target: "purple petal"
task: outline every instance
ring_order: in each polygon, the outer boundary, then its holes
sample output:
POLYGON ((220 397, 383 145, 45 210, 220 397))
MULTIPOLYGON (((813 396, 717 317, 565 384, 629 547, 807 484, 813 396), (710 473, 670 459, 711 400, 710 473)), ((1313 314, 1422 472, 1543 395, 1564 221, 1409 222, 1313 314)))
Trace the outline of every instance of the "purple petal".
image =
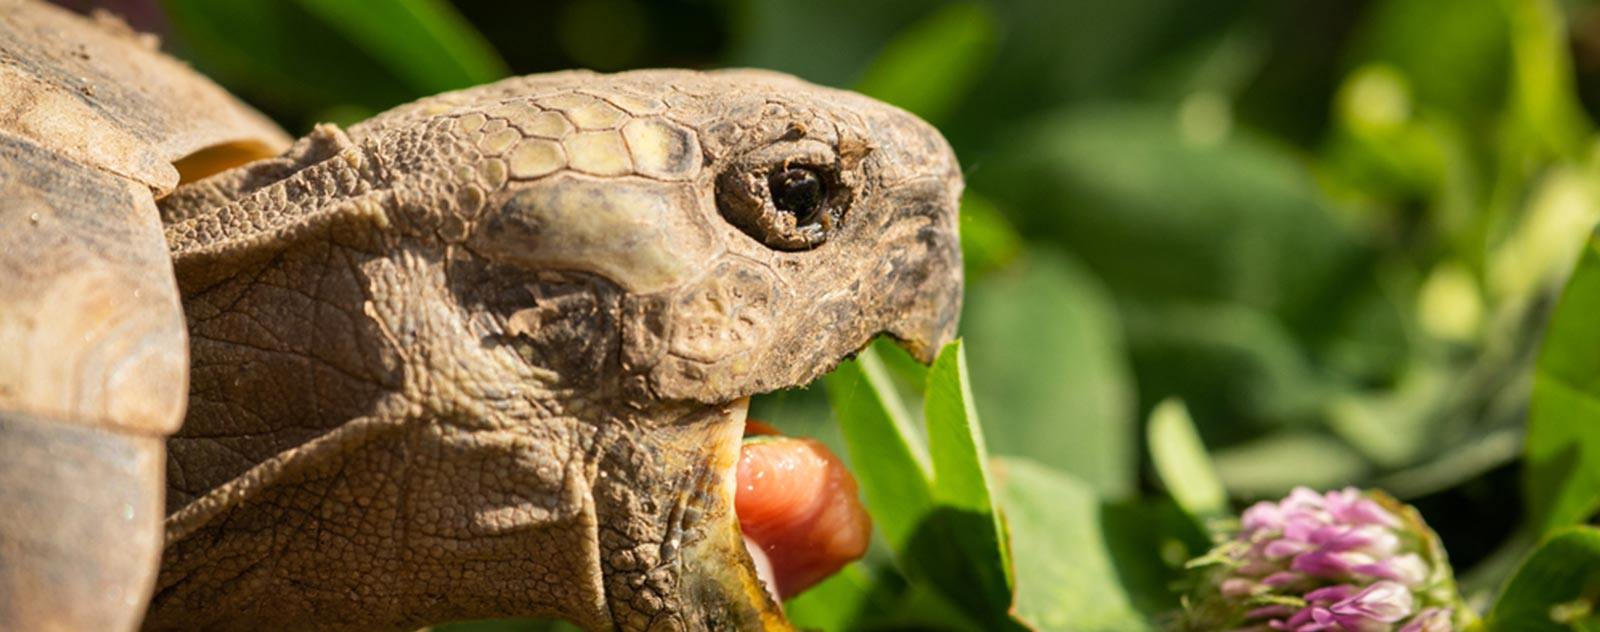
POLYGON ((1413 597, 1409 589, 1398 583, 1390 581, 1380 581, 1374 583, 1355 595, 1331 606, 1329 610, 1335 614, 1358 619, 1368 619, 1388 623, 1396 622, 1410 615, 1413 609, 1413 597))
POLYGON ((1281 587, 1295 583, 1305 578, 1303 574, 1290 571, 1281 571, 1267 576, 1261 580, 1263 584, 1274 587, 1281 587))
POLYGON ((1302 553, 1315 548, 1311 543, 1284 539, 1271 541, 1263 549, 1264 555, 1270 559, 1281 559, 1302 553))
POLYGON ((1297 556, 1291 564, 1291 569, 1319 577, 1333 579, 1341 579, 1351 574, 1353 564, 1339 554, 1319 550, 1297 556))
POLYGON ((1353 586, 1346 584, 1341 584, 1315 590, 1306 594, 1304 598, 1309 602, 1338 602, 1346 600, 1357 593, 1357 589, 1353 586))
POLYGON ((1261 501, 1255 504, 1245 511, 1242 516, 1242 525, 1247 532, 1253 532, 1261 530, 1267 530, 1276 531, 1281 530, 1283 523, 1283 513, 1277 504, 1265 501, 1261 501))
POLYGON ((1257 608, 1246 612, 1245 617, 1248 619, 1279 618, 1291 615, 1295 613, 1296 609, 1292 606, 1284 604, 1275 604, 1257 608))
POLYGON ((1377 525, 1392 527, 1400 526, 1400 520, 1374 501, 1363 496, 1358 489, 1351 487, 1335 492, 1328 492, 1324 499, 1326 509, 1337 521, 1352 524, 1377 525))

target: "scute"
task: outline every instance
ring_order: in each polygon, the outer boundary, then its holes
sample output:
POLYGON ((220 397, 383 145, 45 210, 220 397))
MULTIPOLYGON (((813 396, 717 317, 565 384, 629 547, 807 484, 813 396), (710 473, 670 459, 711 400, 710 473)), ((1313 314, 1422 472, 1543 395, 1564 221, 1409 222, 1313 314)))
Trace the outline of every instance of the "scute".
POLYGON ((91 21, 43 3, 0 1, 0 134, 22 138, 83 164, 129 178, 150 187, 159 197, 177 185, 180 176, 173 163, 207 148, 232 144, 245 152, 244 159, 274 155, 289 145, 290 139, 272 123, 184 64, 160 53, 152 36, 140 35, 107 15, 91 21))
POLYGON ((152 585, 161 548, 162 438, 180 425, 186 401, 188 363, 185 325, 155 201, 188 177, 197 177, 275 153, 289 144, 281 129, 181 63, 158 53, 153 38, 138 35, 111 18, 86 19, 43 3, 0 0, 0 350, 0 503, 22 519, 0 520, 0 622, 0 629, 126 629, 138 624, 152 585))

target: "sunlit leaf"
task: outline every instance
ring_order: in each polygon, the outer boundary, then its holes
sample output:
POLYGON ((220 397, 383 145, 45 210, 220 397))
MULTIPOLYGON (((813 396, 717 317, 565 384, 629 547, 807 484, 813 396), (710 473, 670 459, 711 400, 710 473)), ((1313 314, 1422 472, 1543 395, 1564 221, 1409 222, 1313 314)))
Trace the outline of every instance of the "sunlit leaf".
POLYGON ((944 346, 929 372, 925 408, 930 458, 933 466, 933 495, 936 505, 933 527, 946 546, 958 549, 965 563, 952 578, 952 565, 926 567, 952 599, 993 617, 1005 613, 1011 604, 1012 582, 1011 559, 1003 523, 995 507, 995 495, 982 432, 973 400, 960 340, 944 346))
POLYGON ((870 347, 852 361, 847 361, 826 378, 826 389, 842 430, 862 496, 876 527, 895 551, 904 551, 917 527, 930 511, 933 503, 930 473, 924 448, 918 444, 917 435, 876 353, 870 347))
POLYGON ((1221 515, 1227 508, 1227 496, 1185 407, 1180 400, 1168 399, 1157 405, 1151 413, 1147 437, 1153 464, 1162 481, 1175 501, 1192 515, 1203 518, 1221 515))
MULTIPOLYGON (((1021 458, 1007 458, 996 461, 996 472, 1015 557, 1017 618, 1037 630, 1069 632, 1094 631, 1118 632, 1144 630, 1152 627, 1136 607, 1128 567, 1161 572, 1156 543, 1129 537, 1135 531, 1117 519, 1118 510, 1103 507, 1093 490, 1070 476, 1021 458)), ((1140 520, 1146 528, 1158 521, 1140 520)), ((1157 591, 1166 580, 1156 580, 1157 591)), ((1174 605, 1169 596, 1165 607, 1174 605)))
POLYGON ((1600 598, 1600 530, 1588 527, 1579 527, 1555 534, 1529 556, 1506 586, 1485 618, 1483 628, 1485 632, 1554 632, 1589 631, 1600 629, 1600 618, 1597 614, 1597 602, 1600 598))
POLYGON ((1600 238, 1592 238, 1582 253, 1544 336, 1544 342, 1538 359, 1525 448, 1527 462, 1525 486, 1530 513, 1546 531, 1585 521, 1600 508, 1600 351, 1600 272, 1600 238))
POLYGON ((961 322, 978 409, 984 417, 989 449, 992 454, 1024 456, 1074 475, 1110 499, 1133 495, 1137 482, 1137 434, 1133 382, 1114 305, 1094 277, 1070 259, 1040 247, 1006 268, 970 285, 961 322))

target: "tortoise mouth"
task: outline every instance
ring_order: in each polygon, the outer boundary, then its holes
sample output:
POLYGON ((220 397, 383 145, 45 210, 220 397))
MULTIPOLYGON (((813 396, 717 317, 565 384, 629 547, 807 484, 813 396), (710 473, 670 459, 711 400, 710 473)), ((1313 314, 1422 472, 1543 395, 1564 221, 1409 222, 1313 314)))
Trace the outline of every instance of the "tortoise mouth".
POLYGON ((748 418, 748 398, 742 398, 731 407, 744 428, 738 463, 731 475, 737 482, 734 507, 751 570, 760 580, 767 595, 777 603, 801 593, 864 555, 870 538, 871 522, 859 498, 855 479, 838 456, 816 439, 785 436, 770 425, 748 418))

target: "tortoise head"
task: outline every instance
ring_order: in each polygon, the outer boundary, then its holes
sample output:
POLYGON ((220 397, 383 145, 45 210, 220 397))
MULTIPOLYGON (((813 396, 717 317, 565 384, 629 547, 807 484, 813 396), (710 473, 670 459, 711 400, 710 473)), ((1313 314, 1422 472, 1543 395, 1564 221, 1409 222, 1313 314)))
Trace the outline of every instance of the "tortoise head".
POLYGON ((962 288, 957 216, 961 179, 955 156, 933 127, 892 106, 773 73, 743 70, 706 73, 647 71, 605 76, 574 72, 516 79, 406 105, 349 130, 323 129, 280 160, 178 190, 164 210, 195 345, 191 417, 171 448, 175 491, 154 627, 227 621, 229 609, 252 603, 251 624, 416 624, 455 619, 521 616, 562 617, 592 629, 756 629, 788 626, 745 553, 733 509, 736 465, 748 396, 809 383, 883 333, 926 361, 954 335, 962 288), (297 308, 325 314, 333 323, 292 314, 297 308))
MULTIPOLYGON (((591 270, 627 291, 622 362, 634 385, 655 399, 724 403, 748 395, 811 382, 881 332, 892 335, 926 363, 953 334, 960 308, 961 271, 956 209, 963 180, 952 152, 935 129, 908 113, 852 93, 821 88, 772 72, 741 70, 698 75, 631 73, 616 81, 660 79, 655 97, 672 105, 659 115, 624 114, 614 129, 574 132, 560 139, 521 137, 505 153, 512 181, 484 213, 470 243, 475 251, 529 268, 591 270), (560 170, 525 181, 517 175, 560 170)), ((511 120, 549 115, 550 102, 581 122, 593 111, 617 111, 607 100, 511 99, 491 107, 511 120)))

